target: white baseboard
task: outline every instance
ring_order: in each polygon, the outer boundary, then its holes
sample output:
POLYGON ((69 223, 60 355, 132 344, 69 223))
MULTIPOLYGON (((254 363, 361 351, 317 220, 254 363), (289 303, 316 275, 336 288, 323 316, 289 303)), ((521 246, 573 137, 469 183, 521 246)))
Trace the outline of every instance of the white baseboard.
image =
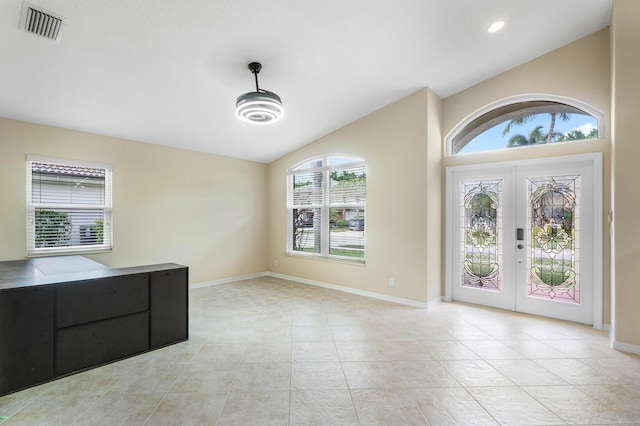
POLYGON ((435 306, 443 301, 443 297, 441 296, 438 297, 433 299, 427 302, 427 309, 431 309, 435 307, 435 306))
POLYGON ((609 324, 604 324, 603 322, 601 330, 608 332, 610 332, 611 328, 611 325, 609 324))
POLYGON ((612 348, 617 350, 636 354, 640 354, 640 345, 636 345, 619 342, 612 340, 612 348))
POLYGON ((353 294, 390 302, 426 309, 431 304, 440 301, 435 299, 427 303, 417 302, 412 300, 390 296, 362 290, 355 289, 343 286, 312 280, 270 272, 262 273, 263 276, 268 276, 321 287, 353 294))
POLYGON ((253 274, 233 277, 217 280, 198 283, 194 283, 189 285, 189 289, 194 289, 224 284, 239 281, 257 278, 265 276, 265 273, 256 273, 258 274, 253 274))
POLYGON ((263 272, 254 274, 233 277, 211 281, 198 283, 194 283, 189 286, 190 289, 195 289, 229 283, 266 276, 278 278, 335 290, 367 297, 400 304, 425 309, 433 308, 434 306, 442 301, 442 297, 437 297, 426 303, 418 302, 412 300, 390 296, 328 283, 281 274, 270 272, 263 272))

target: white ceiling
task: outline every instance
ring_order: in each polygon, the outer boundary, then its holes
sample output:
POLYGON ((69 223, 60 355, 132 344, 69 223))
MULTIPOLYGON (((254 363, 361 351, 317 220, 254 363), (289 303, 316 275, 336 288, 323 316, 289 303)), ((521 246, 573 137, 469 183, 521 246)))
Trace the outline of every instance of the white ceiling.
POLYGON ((30 0, 34 4, 66 18, 62 40, 57 43, 18 29, 22 0, 1 0, 0 5, 0 116, 186 149, 263 162, 269 162, 289 152, 421 88, 429 87, 443 98, 596 31, 608 25, 613 0, 172 0, 30 0), (256 126, 239 121, 233 113, 238 95, 256 89, 253 77, 246 65, 254 60, 263 63, 259 87, 279 94, 287 111, 283 119, 269 126, 256 126), (485 29, 498 18, 507 22, 500 33, 488 34, 485 29))

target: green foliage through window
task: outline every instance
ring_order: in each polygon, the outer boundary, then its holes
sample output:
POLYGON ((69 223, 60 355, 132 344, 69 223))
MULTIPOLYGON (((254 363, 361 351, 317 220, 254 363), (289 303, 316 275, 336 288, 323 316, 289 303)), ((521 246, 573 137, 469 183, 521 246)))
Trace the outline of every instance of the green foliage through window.
POLYGON ((35 209, 35 244, 37 248, 46 247, 59 247, 69 245, 72 227, 71 219, 67 213, 44 209, 35 209))

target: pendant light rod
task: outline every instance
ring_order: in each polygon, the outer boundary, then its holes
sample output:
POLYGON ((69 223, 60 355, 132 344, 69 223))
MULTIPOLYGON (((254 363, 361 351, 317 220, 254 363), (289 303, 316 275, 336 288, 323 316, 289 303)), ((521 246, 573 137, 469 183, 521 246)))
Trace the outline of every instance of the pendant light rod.
POLYGON ((261 70, 262 66, 259 62, 253 62, 248 65, 249 70, 254 74, 256 87, 256 92, 260 92, 259 86, 258 83, 258 74, 261 70))

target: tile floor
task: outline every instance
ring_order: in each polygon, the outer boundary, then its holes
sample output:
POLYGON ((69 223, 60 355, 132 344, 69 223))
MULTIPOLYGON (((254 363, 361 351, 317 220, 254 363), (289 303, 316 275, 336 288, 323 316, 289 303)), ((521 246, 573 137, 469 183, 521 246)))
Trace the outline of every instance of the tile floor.
POLYGON ((609 349, 607 334, 582 325, 456 303, 442 303, 427 311, 273 278, 261 278, 190 291, 190 340, 185 342, 0 398, 0 422, 3 426, 16 425, 313 425, 491 425, 640 424, 640 357, 609 349))

